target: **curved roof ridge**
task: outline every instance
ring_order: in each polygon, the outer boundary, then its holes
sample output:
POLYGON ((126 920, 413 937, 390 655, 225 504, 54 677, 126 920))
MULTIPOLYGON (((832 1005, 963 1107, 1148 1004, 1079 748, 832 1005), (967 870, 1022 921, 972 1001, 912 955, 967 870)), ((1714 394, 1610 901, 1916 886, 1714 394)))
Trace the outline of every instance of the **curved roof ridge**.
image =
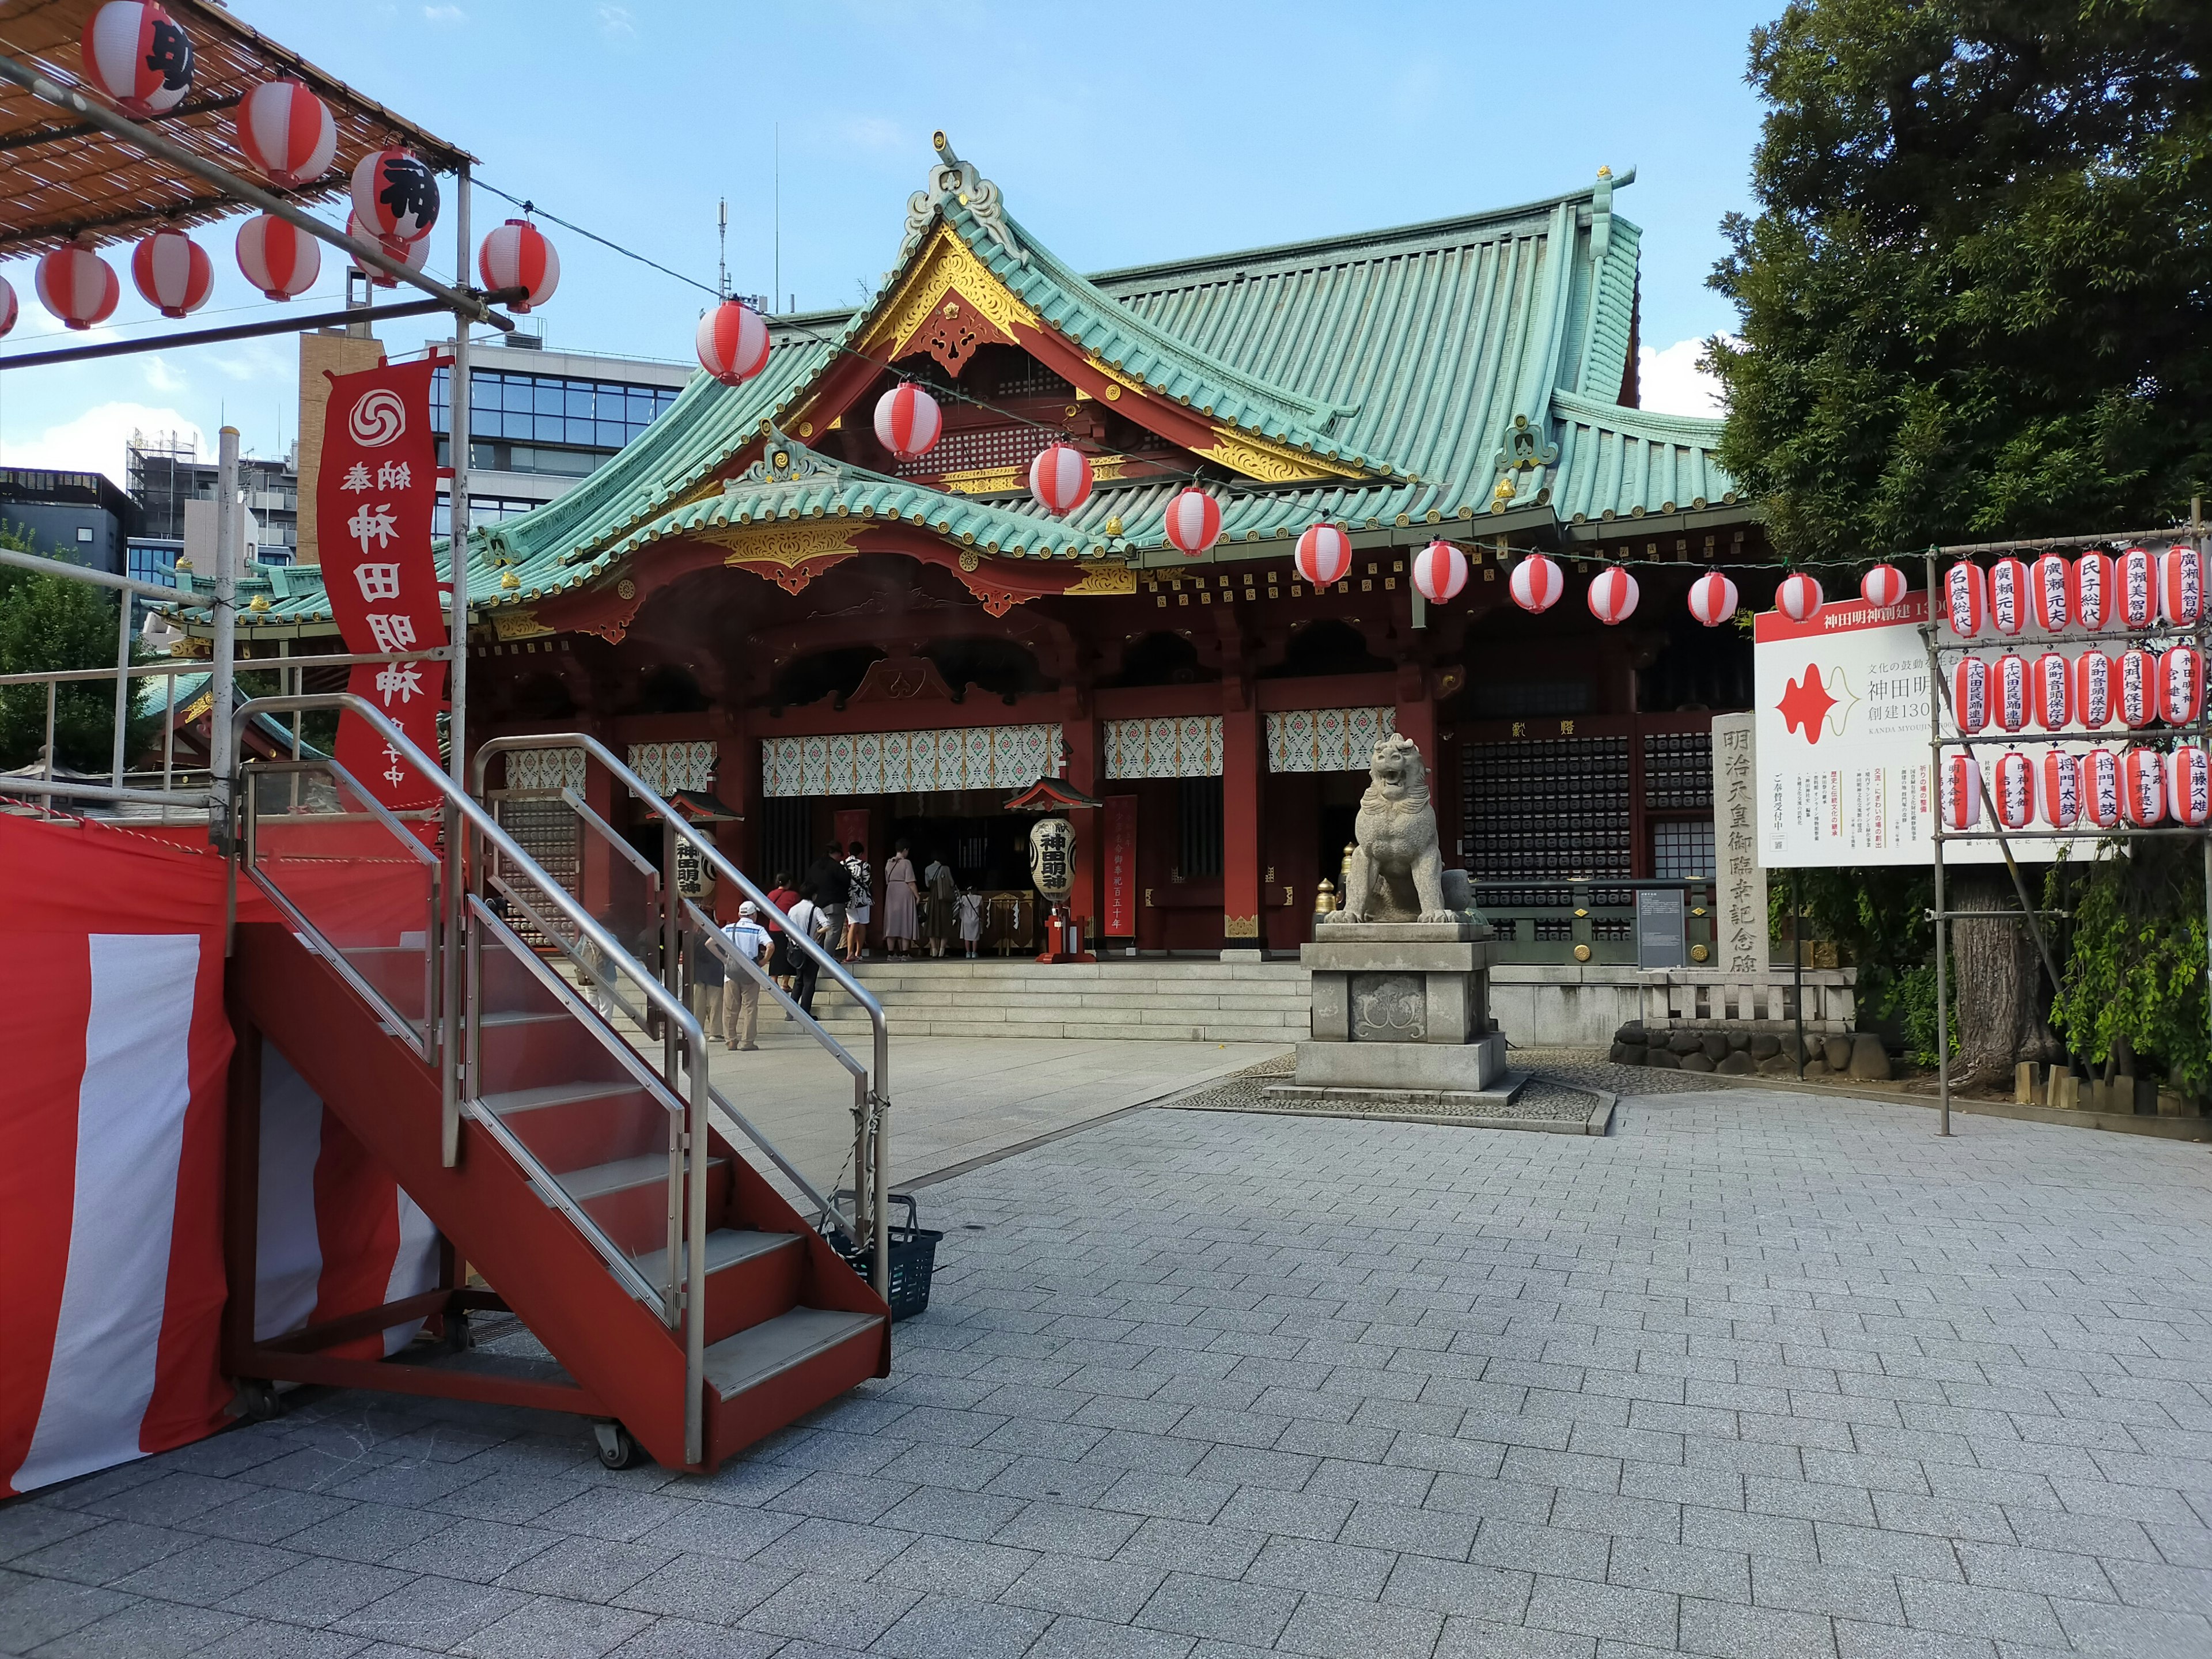
POLYGON ((1555 412, 1635 436, 1648 436, 1710 448, 1717 446, 1725 425, 1723 418, 1672 414, 1621 404, 1609 399, 1557 388, 1551 396, 1555 412))

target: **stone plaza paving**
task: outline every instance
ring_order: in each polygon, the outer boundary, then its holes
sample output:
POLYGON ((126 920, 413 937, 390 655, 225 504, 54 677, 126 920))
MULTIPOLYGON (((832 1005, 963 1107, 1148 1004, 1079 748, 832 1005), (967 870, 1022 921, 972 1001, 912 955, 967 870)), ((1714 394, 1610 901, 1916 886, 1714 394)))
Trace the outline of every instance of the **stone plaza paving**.
POLYGON ((285 1417, 0 1508, 0 1648, 47 1656, 538 1656, 1222 1659, 1265 1651, 1358 1659, 1641 1655, 1877 1656, 2212 1655, 2212 1154, 2201 1146, 1972 1117, 1945 1143, 1924 1109, 1741 1090, 1629 1098, 1606 1139, 1195 1111, 1133 1112, 923 1189, 927 1221, 946 1229, 933 1310, 897 1328, 896 1371, 704 1480, 599 1468, 574 1421, 353 1394, 304 1401, 285 1417))

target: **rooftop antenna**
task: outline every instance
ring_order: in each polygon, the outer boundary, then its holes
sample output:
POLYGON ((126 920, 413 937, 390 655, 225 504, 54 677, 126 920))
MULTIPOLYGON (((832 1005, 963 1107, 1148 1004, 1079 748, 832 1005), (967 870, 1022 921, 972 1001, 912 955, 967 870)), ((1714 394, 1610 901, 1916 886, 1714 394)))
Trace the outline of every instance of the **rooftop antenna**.
POLYGON ((780 160, 780 122, 774 125, 773 174, 774 185, 774 272, 769 302, 770 311, 774 310, 774 298, 781 292, 781 274, 780 160))
POLYGON ((727 222, 726 198, 723 198, 718 204, 718 228, 720 241, 720 252, 718 258, 718 295, 726 300, 729 291, 726 261, 726 240, 727 222))

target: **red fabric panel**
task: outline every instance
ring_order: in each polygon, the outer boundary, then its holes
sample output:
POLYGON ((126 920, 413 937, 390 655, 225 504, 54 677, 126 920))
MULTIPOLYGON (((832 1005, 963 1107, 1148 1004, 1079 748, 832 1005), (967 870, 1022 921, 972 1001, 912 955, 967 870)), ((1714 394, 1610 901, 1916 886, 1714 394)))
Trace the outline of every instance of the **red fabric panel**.
MULTIPOLYGON (((314 1172, 316 1229, 324 1263, 310 1325, 383 1305, 400 1242, 396 1180, 375 1162, 336 1114, 324 1110, 320 1149, 314 1172)), ((380 1359, 385 1356, 382 1333, 374 1333, 325 1351, 334 1357, 380 1359)))

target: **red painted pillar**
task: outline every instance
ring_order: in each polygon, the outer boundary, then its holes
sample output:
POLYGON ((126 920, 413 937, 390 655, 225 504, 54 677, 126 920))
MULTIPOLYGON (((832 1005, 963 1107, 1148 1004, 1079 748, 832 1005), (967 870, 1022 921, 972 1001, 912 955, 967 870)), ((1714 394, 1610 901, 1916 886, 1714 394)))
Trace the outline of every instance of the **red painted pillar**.
POLYGON ((1262 775, 1261 717, 1246 686, 1234 688, 1225 702, 1223 720, 1223 931, 1227 948, 1258 950, 1263 945, 1261 933, 1262 860, 1260 829, 1262 775))
MULTIPOLYGON (((604 836, 579 823, 580 899, 590 914, 603 920, 611 915, 616 897, 613 889, 612 851, 604 836)), ((586 765, 584 793, 587 805, 605 822, 615 822, 613 779, 604 767, 592 761, 586 765)), ((585 729, 619 756, 625 755, 625 747, 616 741, 605 721, 586 723, 585 729)))
POLYGON ((1399 733, 1411 738, 1419 749, 1428 775, 1433 783, 1439 777, 1441 760, 1437 749, 1436 708, 1426 670, 1419 664, 1401 664, 1395 677, 1395 728, 1399 733))
MULTIPOLYGON (((1079 808, 1067 813, 1076 837, 1076 857, 1069 908, 1079 923, 1083 938, 1095 948, 1099 942, 1101 858, 1098 842, 1103 832, 1099 811, 1079 808)), ((1088 695, 1071 689, 1061 693, 1062 738, 1068 750, 1062 776, 1073 788, 1095 797, 1101 794, 1099 726, 1088 695)))
MULTIPOLYGON (((773 872, 764 876, 757 865, 763 807, 759 739, 748 730, 742 708, 724 708, 720 717, 725 730, 717 741, 716 797, 741 817, 717 826, 716 846, 746 876, 765 890, 773 872)), ((720 883, 717 889, 718 921, 734 921, 739 895, 727 883, 720 883)))

